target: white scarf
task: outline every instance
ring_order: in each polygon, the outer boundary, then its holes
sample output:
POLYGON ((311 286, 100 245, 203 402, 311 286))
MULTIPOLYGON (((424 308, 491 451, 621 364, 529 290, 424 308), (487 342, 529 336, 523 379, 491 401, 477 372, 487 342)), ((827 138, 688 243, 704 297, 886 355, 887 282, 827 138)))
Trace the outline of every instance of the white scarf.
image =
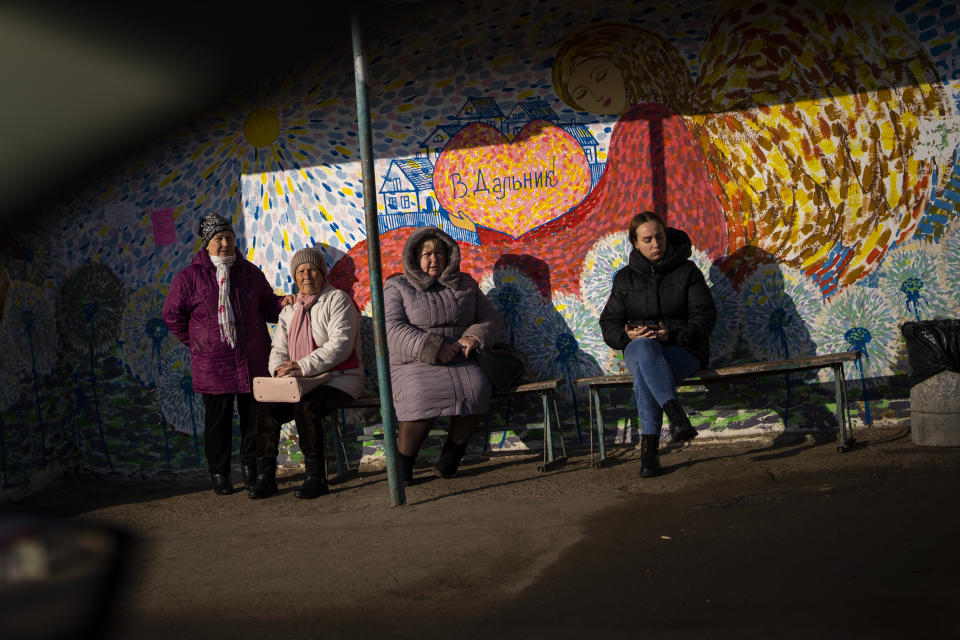
POLYGON ((218 317, 221 341, 228 343, 232 348, 236 348, 236 331, 234 313, 229 299, 230 285, 229 270, 236 260, 236 256, 225 257, 211 256, 211 260, 216 267, 216 277, 218 285, 218 317))

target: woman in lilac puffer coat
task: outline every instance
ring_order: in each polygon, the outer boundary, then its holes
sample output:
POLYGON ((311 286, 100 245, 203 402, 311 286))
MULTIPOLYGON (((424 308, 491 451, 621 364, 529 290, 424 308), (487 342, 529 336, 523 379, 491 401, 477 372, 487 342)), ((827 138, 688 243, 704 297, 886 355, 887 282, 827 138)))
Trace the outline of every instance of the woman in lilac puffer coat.
POLYGON ((421 446, 438 416, 451 416, 451 428, 435 469, 440 477, 449 478, 455 474, 471 435, 488 408, 493 388, 471 354, 479 348, 492 347, 500 333, 501 318, 470 275, 460 272, 460 252, 456 241, 438 228, 426 227, 413 231, 405 244, 402 258, 404 273, 388 279, 384 286, 385 325, 390 359, 391 380, 398 424, 398 450, 404 482, 412 482, 414 463, 421 446))
POLYGON ((190 350, 193 391, 202 395, 205 406, 205 453, 215 492, 224 495, 233 492, 230 476, 234 402, 235 398, 241 431, 241 459, 245 486, 253 487, 256 468, 255 432, 257 408, 252 393, 252 379, 256 376, 268 376, 268 360, 271 342, 265 322, 276 322, 281 308, 290 302, 290 297, 276 296, 260 270, 236 251, 234 232, 229 221, 214 212, 201 219, 199 229, 203 247, 195 255, 191 264, 173 279, 161 316, 170 329, 190 350))

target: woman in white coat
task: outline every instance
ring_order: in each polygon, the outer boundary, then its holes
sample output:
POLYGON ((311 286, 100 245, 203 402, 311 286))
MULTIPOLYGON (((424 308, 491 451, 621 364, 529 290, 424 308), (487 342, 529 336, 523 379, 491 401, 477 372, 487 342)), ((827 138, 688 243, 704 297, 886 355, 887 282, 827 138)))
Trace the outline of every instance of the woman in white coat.
POLYGON ((281 425, 294 418, 305 463, 305 481, 295 492, 297 498, 314 498, 329 492, 326 475, 322 419, 361 394, 364 384, 359 335, 360 315, 353 300, 344 292, 326 282, 326 264, 321 251, 306 247, 294 254, 289 267, 298 291, 295 304, 282 309, 274 335, 268 365, 273 377, 323 377, 324 383, 308 393, 297 403, 261 403, 257 430, 257 476, 254 486, 249 492, 249 498, 265 498, 277 492, 276 467, 281 425))

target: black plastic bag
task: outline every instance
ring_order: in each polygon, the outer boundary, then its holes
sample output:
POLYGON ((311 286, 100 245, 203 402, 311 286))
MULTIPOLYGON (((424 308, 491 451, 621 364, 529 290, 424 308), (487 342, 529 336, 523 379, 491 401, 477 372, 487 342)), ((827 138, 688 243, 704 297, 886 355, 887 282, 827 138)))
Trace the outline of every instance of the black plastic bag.
POLYGON ((911 388, 927 379, 944 371, 960 372, 960 319, 939 319, 935 320, 903 323, 900 328, 906 342, 909 361, 908 377, 911 388))
POLYGON ((499 343, 490 348, 475 351, 478 364, 491 382, 494 392, 501 392, 511 389, 519 384, 523 379, 527 364, 526 355, 520 350, 505 344, 499 343))

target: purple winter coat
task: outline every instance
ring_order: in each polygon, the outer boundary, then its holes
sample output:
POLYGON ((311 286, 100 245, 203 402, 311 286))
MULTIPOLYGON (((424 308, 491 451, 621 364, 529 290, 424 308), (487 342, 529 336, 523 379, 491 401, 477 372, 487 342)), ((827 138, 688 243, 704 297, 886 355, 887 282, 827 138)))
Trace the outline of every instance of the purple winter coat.
POLYGON ((230 298, 235 317, 237 344, 236 350, 221 339, 217 314, 218 292, 215 267, 206 250, 201 247, 188 267, 175 276, 163 307, 162 318, 174 335, 190 349, 193 391, 206 394, 249 393, 252 389, 252 377, 268 375, 268 360, 271 342, 265 322, 277 322, 282 297, 275 295, 261 271, 237 252, 237 259, 230 269, 230 298))

